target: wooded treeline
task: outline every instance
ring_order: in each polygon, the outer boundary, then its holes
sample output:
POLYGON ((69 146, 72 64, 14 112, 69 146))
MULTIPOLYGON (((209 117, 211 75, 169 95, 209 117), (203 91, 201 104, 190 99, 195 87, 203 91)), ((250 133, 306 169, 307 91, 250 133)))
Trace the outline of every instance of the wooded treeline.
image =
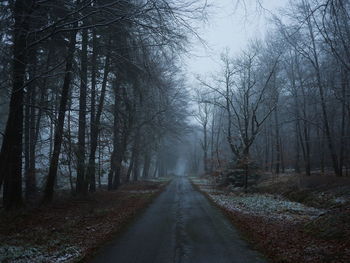
POLYGON ((195 1, 140 0, 8 0, 0 3, 0 46, 1 50, 0 79, 0 114, 1 126, 0 185, 3 189, 3 206, 8 209, 23 206, 23 189, 26 202, 31 202, 41 196, 43 203, 52 201, 55 189, 62 182, 69 182, 74 194, 83 195, 95 191, 97 185, 101 186, 101 176, 108 176, 108 190, 117 189, 120 183, 137 179, 141 176, 146 177, 164 173, 167 168, 164 153, 169 150, 166 145, 170 138, 178 136, 186 126, 186 112, 187 96, 181 71, 178 66, 179 53, 184 50, 188 35, 192 33, 190 22, 203 16, 203 7, 195 1))
MULTIPOLYGON (((350 41, 350 1, 328 0, 301 0, 290 2, 289 7, 282 10, 280 15, 272 19, 273 28, 266 36, 265 40, 256 40, 239 55, 233 56, 227 51, 222 54, 220 71, 214 73, 212 77, 197 77, 201 87, 195 96, 198 106, 196 115, 203 132, 201 143, 201 147, 204 152, 204 169, 206 173, 225 170, 229 167, 237 167, 246 170, 246 187, 250 169, 257 168, 278 174, 289 169, 309 175, 313 172, 324 174, 347 175, 350 162, 349 154, 350 130, 350 94, 349 83, 350 55, 349 51, 350 41)), ((199 169, 192 164, 192 170, 199 169)))

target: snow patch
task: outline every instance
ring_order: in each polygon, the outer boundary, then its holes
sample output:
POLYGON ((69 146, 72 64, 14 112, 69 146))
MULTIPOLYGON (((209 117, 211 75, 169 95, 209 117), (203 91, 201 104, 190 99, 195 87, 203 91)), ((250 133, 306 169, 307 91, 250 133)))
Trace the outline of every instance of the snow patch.
POLYGON ((60 263, 67 262, 72 262, 81 256, 81 251, 79 248, 72 246, 63 247, 58 250, 54 251, 47 251, 47 248, 40 246, 22 246, 6 245, 2 245, 0 248, 0 262, 26 263, 27 262, 56 262, 60 263))
POLYGON ((315 218, 326 212, 326 210, 309 207, 297 202, 288 201, 280 196, 278 196, 267 194, 244 194, 240 192, 227 194, 222 191, 215 190, 208 180, 202 179, 191 180, 204 192, 206 192, 213 201, 220 206, 230 211, 234 211, 246 214, 260 216, 273 219, 290 221, 290 223, 294 223, 301 222, 315 218))

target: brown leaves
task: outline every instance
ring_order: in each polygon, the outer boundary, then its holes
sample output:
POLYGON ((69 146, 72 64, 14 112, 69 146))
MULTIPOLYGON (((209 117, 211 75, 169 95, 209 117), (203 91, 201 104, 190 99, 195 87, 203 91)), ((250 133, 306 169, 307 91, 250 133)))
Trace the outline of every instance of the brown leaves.
MULTIPOLYGON (((259 250, 274 262, 282 263, 301 263, 305 262, 312 263, 330 262, 337 263, 343 263, 350 262, 350 242, 349 237, 350 231, 349 227, 350 209, 345 207, 332 209, 324 215, 319 216, 316 220, 312 221, 311 217, 303 217, 303 220, 294 220, 304 215, 304 209, 302 214, 295 214, 289 217, 290 209, 283 210, 279 210, 280 216, 266 216, 264 212, 265 203, 262 207, 256 202, 252 202, 250 195, 227 197, 223 198, 224 193, 216 193, 207 189, 211 186, 200 181, 201 184, 197 184, 202 192, 221 208, 228 216, 246 238, 259 250), (339 238, 339 235, 328 236, 329 230, 333 234, 344 232, 342 236, 346 238, 339 238), (309 226, 305 228, 305 222, 309 226)), ((271 213, 266 205, 266 212, 271 213)))
MULTIPOLYGON (((112 237, 118 232, 140 211, 151 202, 152 198, 163 188, 164 183, 150 182, 140 183, 124 186, 118 191, 112 192, 104 191, 100 191, 86 198, 67 198, 50 206, 23 211, 16 214, 0 214, 0 243, 3 245, 14 245, 17 247, 21 247, 21 251, 31 247, 43 249, 50 254, 56 253, 68 246, 76 247, 80 252, 74 256, 83 257, 92 252, 99 246, 112 237)), ((36 261, 32 257, 31 261, 36 261)))

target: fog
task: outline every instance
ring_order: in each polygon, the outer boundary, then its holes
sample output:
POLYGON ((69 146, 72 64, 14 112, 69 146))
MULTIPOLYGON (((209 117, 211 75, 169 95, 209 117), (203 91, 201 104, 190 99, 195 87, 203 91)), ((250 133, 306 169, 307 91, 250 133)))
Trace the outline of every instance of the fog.
POLYGON ((0 262, 192 262, 196 263, 215 262, 350 262, 349 242, 350 142, 350 0, 40 0, 14 0, 0 2, 0 262), (236 233, 242 233, 246 240, 236 233))
POLYGON ((193 43, 189 53, 184 62, 190 78, 198 74, 205 74, 218 69, 220 55, 225 49, 229 49, 231 54, 236 54, 243 50, 252 40, 264 38, 271 25, 269 22, 273 16, 278 14, 281 8, 286 6, 288 0, 267 0, 258 2, 249 0, 249 1, 219 0, 221 1, 209 1, 208 5, 212 7, 208 10, 207 21, 199 23, 195 26, 198 28, 198 34, 202 41, 192 38, 193 43))

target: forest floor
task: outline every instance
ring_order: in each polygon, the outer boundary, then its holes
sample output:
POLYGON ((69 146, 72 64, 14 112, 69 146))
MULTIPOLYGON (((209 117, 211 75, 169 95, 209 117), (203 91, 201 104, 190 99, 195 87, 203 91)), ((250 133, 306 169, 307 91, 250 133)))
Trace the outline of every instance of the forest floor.
POLYGON ((165 187, 170 179, 158 179, 150 181, 145 181, 121 186, 119 190, 111 192, 100 190, 86 198, 80 198, 67 196, 49 206, 25 209, 11 213, 0 210, 0 262, 76 262, 91 254, 103 244, 110 240, 138 215, 165 187))
POLYGON ((246 193, 239 189, 218 188, 207 178, 192 178, 192 183, 216 205, 223 210, 246 239, 257 249, 273 262, 284 262, 297 263, 308 262, 312 263, 329 262, 340 263, 350 262, 350 183, 333 185, 328 183, 318 187, 295 187, 290 180, 268 180, 246 193))

